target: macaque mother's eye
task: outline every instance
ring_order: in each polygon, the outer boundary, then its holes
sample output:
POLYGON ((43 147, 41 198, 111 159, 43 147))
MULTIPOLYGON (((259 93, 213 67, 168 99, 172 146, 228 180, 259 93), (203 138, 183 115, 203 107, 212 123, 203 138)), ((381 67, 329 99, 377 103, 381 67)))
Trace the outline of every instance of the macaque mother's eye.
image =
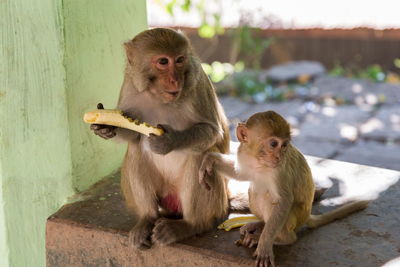
POLYGON ((168 60, 167 58, 160 58, 158 61, 159 64, 163 65, 167 65, 169 61, 168 60))

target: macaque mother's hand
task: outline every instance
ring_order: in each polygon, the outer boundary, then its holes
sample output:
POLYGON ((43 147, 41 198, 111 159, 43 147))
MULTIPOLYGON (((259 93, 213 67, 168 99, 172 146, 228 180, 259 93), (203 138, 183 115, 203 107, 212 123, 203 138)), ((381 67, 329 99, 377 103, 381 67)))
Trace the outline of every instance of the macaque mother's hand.
MULTIPOLYGON (((90 129, 97 135, 103 138, 104 139, 109 139, 115 136, 116 135, 115 131, 116 127, 115 126, 98 124, 92 124, 91 126, 90 124, 90 129)), ((98 109, 104 109, 104 107, 102 103, 98 103, 97 108, 98 109)))
POLYGON ((151 150, 155 153, 164 155, 167 154, 176 148, 176 144, 178 143, 178 132, 174 130, 174 129, 167 125, 157 125, 157 127, 161 128, 164 130, 164 134, 160 136, 157 136, 153 134, 150 134, 149 141, 150 146, 151 150))

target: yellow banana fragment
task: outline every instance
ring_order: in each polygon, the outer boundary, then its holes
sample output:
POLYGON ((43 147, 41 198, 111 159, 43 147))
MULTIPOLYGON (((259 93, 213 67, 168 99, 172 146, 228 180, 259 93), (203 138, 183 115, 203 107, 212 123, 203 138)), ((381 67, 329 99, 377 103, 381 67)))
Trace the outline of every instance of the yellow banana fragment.
POLYGON ((224 229, 225 231, 229 231, 234 228, 237 228, 249 223, 255 222, 259 222, 260 220, 260 219, 253 215, 251 216, 240 216, 229 219, 225 221, 217 227, 219 228, 217 229, 224 229))
POLYGON ((118 110, 110 109, 99 109, 88 112, 86 112, 83 119, 86 123, 93 124, 101 124, 114 126, 129 129, 143 134, 149 136, 150 134, 154 134, 158 136, 164 134, 163 129, 152 126, 146 123, 141 123, 137 120, 134 120, 130 118, 126 117, 122 115, 122 111, 118 110))

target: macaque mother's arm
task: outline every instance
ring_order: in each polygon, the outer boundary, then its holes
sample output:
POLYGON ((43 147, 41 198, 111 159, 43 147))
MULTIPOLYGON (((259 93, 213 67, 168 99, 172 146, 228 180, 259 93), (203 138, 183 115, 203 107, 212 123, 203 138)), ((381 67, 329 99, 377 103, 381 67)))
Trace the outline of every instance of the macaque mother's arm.
POLYGON ((197 152, 203 152, 207 150, 216 143, 217 139, 222 137, 219 132, 217 128, 208 123, 197 123, 185 130, 177 132, 177 142, 174 149, 182 149, 189 148, 197 152))
POLYGON ((167 125, 160 125, 166 132, 160 136, 150 135, 149 142, 150 140, 150 146, 153 151, 159 154, 166 154, 174 150, 190 149, 197 152, 204 152, 216 143, 217 138, 219 138, 219 132, 217 128, 208 123, 197 123, 186 129, 181 131, 177 131, 167 125))

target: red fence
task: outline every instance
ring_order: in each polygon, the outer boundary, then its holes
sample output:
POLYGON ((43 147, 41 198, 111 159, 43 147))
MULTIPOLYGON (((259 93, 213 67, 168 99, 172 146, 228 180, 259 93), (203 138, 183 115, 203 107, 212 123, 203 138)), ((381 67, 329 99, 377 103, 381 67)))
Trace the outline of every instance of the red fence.
MULTIPOLYGON (((400 70, 393 63, 395 58, 400 58, 400 29, 395 29, 379 30, 364 28, 356 28, 354 29, 307 29, 285 30, 264 30, 260 33, 260 37, 275 37, 277 41, 262 55, 261 66, 265 67, 293 60, 313 60, 321 62, 328 68, 332 68, 337 63, 347 66, 365 67, 374 64, 380 64, 384 69, 399 72, 400 70)), ((230 62, 230 55, 233 42, 232 31, 227 30, 225 34, 217 39, 209 40, 198 37, 196 29, 182 29, 187 33, 200 57, 203 61, 208 62, 216 61, 226 62, 230 62)))

